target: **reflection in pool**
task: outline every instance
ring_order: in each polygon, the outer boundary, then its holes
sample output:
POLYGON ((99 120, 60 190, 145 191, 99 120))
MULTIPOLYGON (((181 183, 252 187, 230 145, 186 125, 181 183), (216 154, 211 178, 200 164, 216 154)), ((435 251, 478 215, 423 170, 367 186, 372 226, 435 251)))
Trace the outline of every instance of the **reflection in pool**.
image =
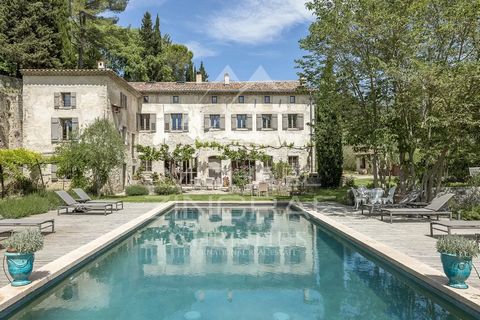
POLYGON ((367 258, 352 247, 306 219, 300 212, 289 209, 259 206, 254 208, 225 207, 205 208, 177 208, 160 217, 59 284, 25 307, 12 318, 17 319, 206 319, 292 319, 470 319, 466 315, 422 290, 412 286, 402 277, 393 274, 367 258))

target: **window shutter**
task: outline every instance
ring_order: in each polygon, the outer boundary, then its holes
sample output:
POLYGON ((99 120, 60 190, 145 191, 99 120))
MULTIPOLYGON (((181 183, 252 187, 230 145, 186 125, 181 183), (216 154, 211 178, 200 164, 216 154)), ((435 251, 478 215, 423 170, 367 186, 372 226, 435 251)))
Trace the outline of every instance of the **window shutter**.
POLYGON ((297 128, 300 130, 304 130, 304 114, 297 114, 297 128))
POLYGON ((76 108, 77 105, 76 92, 72 92, 71 95, 71 108, 76 108))
POLYGON ((287 130, 288 128, 288 114, 283 114, 282 117, 282 128, 283 130, 287 130))
POLYGON ((150 129, 152 132, 156 132, 156 114, 150 114, 150 129))
POLYGON ((74 140, 78 140, 79 136, 79 125, 78 118, 72 118, 72 132, 74 140))
POLYGON ((171 116, 170 114, 164 114, 164 131, 166 132, 170 132, 170 128, 171 116))
POLYGON ((54 107, 55 109, 59 109, 60 108, 61 98, 61 93, 55 92, 54 95, 54 107))
POLYGON ((58 118, 51 118, 51 141, 53 142, 57 142, 61 141, 61 129, 60 119, 58 118))
POLYGON ((278 115, 276 114, 272 114, 272 122, 271 126, 273 130, 278 130, 278 115))
POLYGON ((261 114, 257 114, 256 117, 256 130, 259 131, 263 129, 262 126, 262 116, 261 114))
POLYGON ((225 115, 220 115, 220 128, 221 130, 225 130, 225 115))
POLYGON ((236 114, 232 114, 231 117, 231 130, 236 130, 237 128, 237 116, 236 114))
POLYGON ((58 180, 57 173, 57 166, 55 164, 51 164, 51 181, 56 181, 58 180))
POLYGON ((204 115, 204 131, 207 132, 209 131, 210 127, 210 115, 206 115, 208 114, 204 115))
POLYGON ((136 115, 137 120, 136 123, 136 131, 140 131, 141 127, 141 116, 138 112, 136 115))
POLYGON ((183 121, 182 125, 183 129, 184 132, 188 132, 189 130, 188 118, 188 114, 183 114, 182 117, 182 121, 183 121))
POLYGON ((247 114, 246 121, 246 126, 248 130, 252 130, 253 125, 252 120, 252 116, 251 114, 247 114))

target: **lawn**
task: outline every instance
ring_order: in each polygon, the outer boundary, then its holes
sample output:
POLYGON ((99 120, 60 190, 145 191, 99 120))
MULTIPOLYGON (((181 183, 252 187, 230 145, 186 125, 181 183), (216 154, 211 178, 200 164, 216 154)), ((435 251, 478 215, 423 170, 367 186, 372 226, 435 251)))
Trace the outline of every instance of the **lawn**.
POLYGON ((188 193, 176 195, 162 196, 157 195, 139 196, 118 196, 105 198, 110 199, 122 200, 125 202, 134 202, 138 203, 145 202, 156 202, 179 201, 245 201, 249 202, 254 201, 270 201, 274 200, 279 201, 288 201, 292 200, 305 201, 330 201, 342 203, 345 203, 345 199, 347 190, 346 188, 341 188, 339 189, 320 189, 308 194, 289 196, 271 195, 273 196, 254 196, 234 194, 188 194, 188 193))

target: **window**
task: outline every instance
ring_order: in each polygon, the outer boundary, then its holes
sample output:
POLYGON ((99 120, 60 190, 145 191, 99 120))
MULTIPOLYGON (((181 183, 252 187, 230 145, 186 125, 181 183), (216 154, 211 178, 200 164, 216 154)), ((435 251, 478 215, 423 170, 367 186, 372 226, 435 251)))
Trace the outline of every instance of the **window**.
MULTIPOLYGON (((135 158, 135 134, 132 134, 131 137, 131 155, 134 160, 135 158)), ((133 166, 133 174, 135 174, 135 166, 133 166)))
POLYGON ((139 131, 148 131, 155 130, 152 126, 154 114, 139 114, 139 131))
POLYGON ((152 161, 150 160, 142 160, 141 164, 141 168, 142 167, 144 171, 151 172, 152 170, 152 161))
POLYGON ((216 104, 218 101, 218 100, 217 96, 212 96, 211 98, 212 104, 216 104))
POLYGON ((271 97, 269 96, 264 96, 264 103, 267 104, 271 103, 271 97))
POLYGON ((63 93, 61 94, 62 100, 62 107, 67 108, 73 107, 72 106, 72 104, 71 93, 63 93))
POLYGON ((297 170, 299 167, 299 157, 297 156, 290 156, 288 157, 288 161, 289 165, 293 168, 291 169, 297 170))
POLYGON ((143 99, 143 103, 149 103, 150 97, 148 96, 144 96, 143 99))
POLYGON ((237 129, 246 129, 247 127, 247 115, 245 114, 238 114, 237 117, 237 129))
POLYGON ((127 96, 125 94, 121 93, 120 94, 120 107, 125 108, 127 108, 127 96))
POLYGON ((271 129, 272 127, 272 115, 270 114, 266 114, 262 115, 262 128, 265 129, 271 129))
POLYGON ((171 130, 183 130, 182 123, 183 115, 181 114, 171 114, 171 130))
POLYGON ((128 135, 127 128, 128 127, 123 126, 121 130, 121 135, 123 140, 126 146, 128 143, 128 138, 127 133, 128 135))
POLYGON ((214 115, 210 115, 210 128, 213 129, 220 129, 220 115, 216 114, 214 115))
POLYGON ((297 114, 288 114, 288 127, 289 129, 293 129, 298 128, 297 123, 297 114))
POLYGON ((264 160, 263 161, 263 165, 264 169, 271 169, 273 164, 273 157, 271 156, 266 156, 264 160))
POLYGON ((290 102, 291 104, 295 104, 296 102, 296 97, 294 96, 290 96, 290 102))
POLYGON ((72 119, 60 119, 62 130, 62 140, 71 140, 73 137, 73 124, 72 119))
POLYGON ((245 101, 245 97, 243 96, 239 96, 238 99, 238 103, 239 103, 243 104, 245 101))
POLYGON ((173 103, 177 104, 177 103, 181 102, 179 100, 179 96, 173 96, 173 103))

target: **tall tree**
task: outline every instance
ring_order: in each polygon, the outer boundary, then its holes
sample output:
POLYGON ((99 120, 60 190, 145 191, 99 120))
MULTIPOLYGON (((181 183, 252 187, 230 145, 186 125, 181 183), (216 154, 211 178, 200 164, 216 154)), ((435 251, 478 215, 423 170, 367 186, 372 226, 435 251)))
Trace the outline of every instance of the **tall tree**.
POLYGON ((140 34, 142 41, 145 56, 154 54, 154 36, 152 20, 151 14, 147 11, 144 15, 142 21, 141 27, 140 30, 140 34))
POLYGON ((186 70, 186 74, 185 81, 190 82, 194 82, 196 79, 196 74, 195 67, 191 59, 186 70))
POLYGON ((0 72, 9 75, 20 76, 20 68, 56 68, 60 67, 70 59, 63 48, 66 40, 64 36, 67 26, 68 20, 66 3, 61 0, 4 0, 0 6, 0 72))
POLYGON ((202 81, 206 82, 208 81, 208 77, 209 77, 204 66, 203 62, 202 60, 198 71, 201 73, 202 77, 202 81))
POLYGON ((340 100, 337 90, 337 85, 333 69, 333 60, 327 58, 323 72, 318 85, 318 91, 316 95, 314 134, 317 168, 319 182, 322 187, 339 187, 341 183, 341 179, 343 171, 342 133, 340 124, 339 113, 340 100))
POLYGON ((160 27, 160 19, 158 14, 157 13, 155 24, 153 30, 152 40, 153 54, 154 56, 158 55, 162 53, 162 37, 160 27))

